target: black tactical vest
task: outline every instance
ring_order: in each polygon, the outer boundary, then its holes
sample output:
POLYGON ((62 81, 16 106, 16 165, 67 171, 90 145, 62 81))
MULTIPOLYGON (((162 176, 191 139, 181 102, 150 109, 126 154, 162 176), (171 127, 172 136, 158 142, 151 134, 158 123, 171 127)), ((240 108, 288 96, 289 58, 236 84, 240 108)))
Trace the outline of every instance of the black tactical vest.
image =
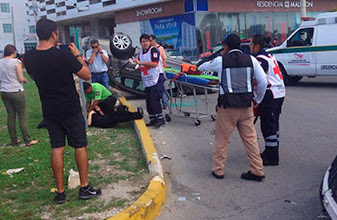
POLYGON ((238 50, 237 51, 233 51, 227 54, 223 55, 222 60, 223 66, 223 70, 221 75, 220 84, 225 93, 224 95, 219 95, 218 102, 218 107, 232 107, 236 108, 243 107, 250 107, 254 96, 253 91, 253 64, 251 59, 249 55, 245 54, 238 50))

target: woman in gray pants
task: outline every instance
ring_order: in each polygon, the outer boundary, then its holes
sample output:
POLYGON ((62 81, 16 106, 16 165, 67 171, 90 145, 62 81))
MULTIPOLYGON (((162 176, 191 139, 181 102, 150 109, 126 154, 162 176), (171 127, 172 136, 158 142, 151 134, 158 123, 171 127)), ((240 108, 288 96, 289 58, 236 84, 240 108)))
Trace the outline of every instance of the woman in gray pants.
POLYGON ((0 85, 1 96, 7 112, 7 126, 10 138, 11 138, 11 145, 18 145, 21 141, 17 139, 16 128, 16 123, 15 125, 16 116, 18 116, 20 128, 25 143, 27 147, 39 143, 39 140, 31 140, 31 139, 28 133, 27 123, 26 104, 26 99, 24 91, 23 84, 27 82, 27 79, 23 76, 23 72, 21 62, 16 58, 17 52, 15 46, 9 44, 5 46, 4 53, 4 58, 0 59, 0 79, 1 87, 0 85))

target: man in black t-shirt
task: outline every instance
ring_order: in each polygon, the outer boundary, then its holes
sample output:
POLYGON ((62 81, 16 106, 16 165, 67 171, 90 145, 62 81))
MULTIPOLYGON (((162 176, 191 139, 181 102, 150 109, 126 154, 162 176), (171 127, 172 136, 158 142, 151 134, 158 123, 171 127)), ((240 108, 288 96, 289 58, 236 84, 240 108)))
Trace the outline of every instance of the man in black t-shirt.
POLYGON ((88 67, 85 63, 75 45, 72 43, 68 45, 68 49, 57 49, 56 47, 58 40, 58 32, 56 23, 47 19, 40 19, 36 25, 36 31, 39 38, 39 45, 25 54, 24 60, 24 64, 28 73, 37 85, 42 105, 43 116, 46 121, 52 149, 51 154, 51 164, 57 187, 57 191, 54 199, 56 203, 64 203, 66 195, 63 180, 63 157, 65 146, 65 137, 67 137, 68 145, 74 147, 76 160, 80 177, 80 182, 79 199, 88 199, 101 194, 101 190, 96 190, 89 184, 87 174, 88 161, 86 128, 81 109, 78 94, 76 90, 73 78, 73 73, 85 80, 89 80, 91 75, 88 67))

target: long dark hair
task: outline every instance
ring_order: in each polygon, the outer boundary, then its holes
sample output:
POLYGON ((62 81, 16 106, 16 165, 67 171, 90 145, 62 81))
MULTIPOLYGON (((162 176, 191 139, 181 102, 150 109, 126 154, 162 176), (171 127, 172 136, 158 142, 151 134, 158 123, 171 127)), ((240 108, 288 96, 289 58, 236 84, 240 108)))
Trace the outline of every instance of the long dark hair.
POLYGON ((10 44, 7 44, 4 49, 4 56, 6 57, 10 56, 16 52, 17 50, 15 46, 10 44))

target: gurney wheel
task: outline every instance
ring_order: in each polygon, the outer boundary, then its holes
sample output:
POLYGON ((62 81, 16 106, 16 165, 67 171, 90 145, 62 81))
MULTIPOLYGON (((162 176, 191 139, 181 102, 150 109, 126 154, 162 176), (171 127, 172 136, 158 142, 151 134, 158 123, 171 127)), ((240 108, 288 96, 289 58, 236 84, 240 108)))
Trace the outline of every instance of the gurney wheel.
POLYGON ((190 113, 188 112, 183 112, 183 113, 185 117, 189 117, 190 115, 190 113))
POLYGON ((199 126, 201 123, 201 121, 197 119, 194 119, 194 122, 195 126, 199 126))
POLYGON ((216 119, 216 115, 212 114, 211 113, 211 118, 214 122, 216 119))
POLYGON ((171 122, 171 118, 170 115, 166 114, 165 113, 165 118, 166 122, 171 122))

